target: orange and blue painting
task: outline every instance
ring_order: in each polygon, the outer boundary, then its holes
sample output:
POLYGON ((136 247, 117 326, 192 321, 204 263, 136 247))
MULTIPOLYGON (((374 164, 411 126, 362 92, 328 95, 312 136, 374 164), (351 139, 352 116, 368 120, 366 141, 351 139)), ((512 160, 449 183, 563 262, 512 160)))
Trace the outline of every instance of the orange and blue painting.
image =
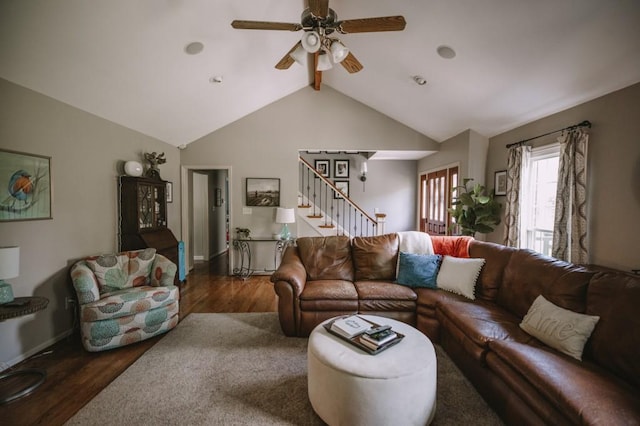
POLYGON ((51 219, 51 180, 50 157, 36 155, 4 150, 0 150, 0 221, 51 219))

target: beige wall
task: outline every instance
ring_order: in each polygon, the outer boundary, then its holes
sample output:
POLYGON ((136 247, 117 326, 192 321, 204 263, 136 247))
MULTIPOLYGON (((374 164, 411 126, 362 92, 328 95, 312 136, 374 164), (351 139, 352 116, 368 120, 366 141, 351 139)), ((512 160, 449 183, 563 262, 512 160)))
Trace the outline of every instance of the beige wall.
POLYGON ((140 160, 143 152, 165 152, 168 162, 160 167, 162 178, 174 182, 174 202, 169 205, 169 226, 179 238, 179 218, 180 186, 176 184, 179 177, 179 156, 177 148, 82 111, 32 91, 0 79, 0 148, 42 155, 51 157, 53 192, 52 220, 44 220, 0 223, 0 246, 20 245, 20 277, 10 280, 15 296, 44 296, 50 300, 47 309, 36 314, 0 322, 0 362, 13 364, 28 355, 51 344, 55 338, 68 332, 72 323, 72 310, 65 310, 65 296, 72 292, 68 271, 71 261, 81 257, 117 250, 117 177, 120 173, 123 160, 140 160))
POLYGON ((436 142, 354 100, 324 85, 321 91, 305 88, 188 145, 181 153, 181 164, 188 167, 201 165, 216 166, 232 165, 230 191, 232 236, 235 227, 246 227, 252 229, 252 235, 267 237, 281 228, 274 224, 275 208, 252 208, 252 214, 243 214, 245 183, 246 177, 272 177, 281 179, 281 206, 294 208, 297 204, 298 150, 305 149, 342 150, 431 150, 440 148, 436 142))
MULTIPOLYGON (((493 172, 506 169, 507 153, 505 145, 542 134, 587 120, 591 122, 588 158, 589 214, 590 224, 589 230, 591 263, 627 270, 640 268, 639 246, 640 242, 640 145, 640 83, 618 91, 491 138, 487 160, 487 187, 493 187, 493 172)), ((531 146, 539 146, 554 142, 558 134, 534 140, 531 146)), ((490 241, 503 242, 503 225, 487 237, 490 241)))

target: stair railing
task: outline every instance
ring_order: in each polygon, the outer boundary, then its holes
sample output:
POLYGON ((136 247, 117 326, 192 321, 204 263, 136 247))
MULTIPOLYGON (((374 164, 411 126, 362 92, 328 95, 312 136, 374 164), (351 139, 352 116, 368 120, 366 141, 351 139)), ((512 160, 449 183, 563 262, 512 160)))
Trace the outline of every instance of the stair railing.
POLYGON ((324 219, 320 227, 326 229, 335 229, 336 235, 359 236, 372 236, 377 235, 378 227, 378 222, 338 189, 333 183, 321 174, 303 158, 299 156, 299 190, 301 201, 299 209, 309 208, 310 212, 307 216, 314 219, 324 219))

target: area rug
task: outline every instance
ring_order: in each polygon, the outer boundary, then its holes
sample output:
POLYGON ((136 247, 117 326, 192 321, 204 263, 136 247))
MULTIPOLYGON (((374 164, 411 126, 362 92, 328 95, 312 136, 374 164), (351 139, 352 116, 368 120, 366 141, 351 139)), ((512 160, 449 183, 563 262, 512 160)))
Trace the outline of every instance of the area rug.
MULTIPOLYGON (((307 339, 285 337, 281 332, 276 313, 236 313, 232 314, 191 314, 150 349, 65 424, 74 425, 323 425, 322 420, 314 413, 307 396, 306 365, 307 339)), ((467 424, 482 425, 502 425, 500 421, 441 349, 436 346, 438 361, 438 390, 437 411, 433 424, 438 426, 467 424)))

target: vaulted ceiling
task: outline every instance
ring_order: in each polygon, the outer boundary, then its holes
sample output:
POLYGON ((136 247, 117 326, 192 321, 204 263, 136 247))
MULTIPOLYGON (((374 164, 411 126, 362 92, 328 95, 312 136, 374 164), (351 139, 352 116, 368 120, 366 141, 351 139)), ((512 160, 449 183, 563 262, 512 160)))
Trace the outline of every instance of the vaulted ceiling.
MULTIPOLYGON (((340 65, 324 72, 321 82, 440 142, 470 128, 488 137, 640 81, 640 0, 386 0, 330 0, 330 6, 341 19, 403 15, 407 22, 405 31, 350 34, 338 36, 365 67, 360 73, 348 74, 340 65), (436 53, 439 46, 450 46, 457 54, 452 60, 443 58, 436 53), (421 75, 428 83, 420 86, 411 77, 421 75)), ((303 32, 242 30, 233 29, 229 23, 236 19, 299 23, 306 0, 1 0, 0 5, 0 77, 176 146, 187 144, 310 84, 314 74, 306 67, 295 64, 287 70, 276 70, 274 66, 300 38, 303 32), (186 54, 185 47, 193 41, 205 45, 199 55, 186 54), (214 77, 221 77, 221 83, 212 82, 214 77)))

